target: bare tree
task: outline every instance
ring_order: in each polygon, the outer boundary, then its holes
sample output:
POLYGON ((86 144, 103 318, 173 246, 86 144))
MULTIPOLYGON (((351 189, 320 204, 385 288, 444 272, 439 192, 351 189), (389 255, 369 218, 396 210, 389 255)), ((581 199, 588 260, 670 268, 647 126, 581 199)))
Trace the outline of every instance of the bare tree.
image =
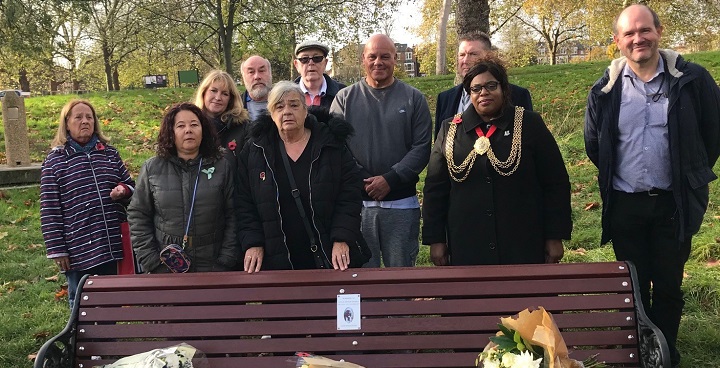
POLYGON ((91 38, 96 41, 101 51, 106 81, 106 87, 108 91, 119 90, 118 65, 131 53, 138 49, 137 36, 140 32, 141 26, 141 21, 135 4, 127 0, 102 0, 94 3, 91 10, 92 29, 90 31, 91 38))
POLYGON ((438 34, 438 45, 436 55, 436 62, 435 75, 443 75, 447 73, 446 51, 447 49, 447 27, 452 5, 452 0, 443 0, 442 10, 439 15, 438 34))

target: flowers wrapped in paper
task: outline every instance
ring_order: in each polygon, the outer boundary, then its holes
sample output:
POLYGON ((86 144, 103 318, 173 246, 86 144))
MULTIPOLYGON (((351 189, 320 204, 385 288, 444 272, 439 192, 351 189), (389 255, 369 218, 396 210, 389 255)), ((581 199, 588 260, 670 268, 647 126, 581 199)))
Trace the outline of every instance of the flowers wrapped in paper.
POLYGON ((359 365, 348 362, 342 361, 337 361, 324 357, 302 352, 295 353, 298 357, 296 367, 301 368, 365 368, 359 365))
POLYGON ((123 358, 111 364, 99 366, 93 368, 208 368, 209 366, 207 358, 203 352, 186 343, 183 343, 169 347, 157 349, 123 358))
POLYGON ((499 325, 500 330, 478 357, 476 361, 477 366, 487 368, 587 368, 604 367, 604 364, 596 362, 594 356, 582 362, 569 358, 568 349, 560 332, 551 315, 542 306, 535 310, 524 310, 514 316, 502 318, 499 325))

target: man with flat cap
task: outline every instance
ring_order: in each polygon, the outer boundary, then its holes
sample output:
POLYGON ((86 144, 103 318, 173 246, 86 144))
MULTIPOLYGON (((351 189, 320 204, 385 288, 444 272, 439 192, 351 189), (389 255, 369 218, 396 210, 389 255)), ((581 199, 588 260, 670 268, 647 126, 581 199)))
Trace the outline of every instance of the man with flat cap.
POLYGON ((344 84, 337 82, 328 76, 325 72, 328 61, 327 57, 329 52, 329 47, 318 41, 310 40, 298 44, 295 49, 295 58, 292 63, 300 75, 295 81, 304 92, 307 106, 321 106, 322 108, 329 109, 335 97, 339 90, 346 87, 344 84))

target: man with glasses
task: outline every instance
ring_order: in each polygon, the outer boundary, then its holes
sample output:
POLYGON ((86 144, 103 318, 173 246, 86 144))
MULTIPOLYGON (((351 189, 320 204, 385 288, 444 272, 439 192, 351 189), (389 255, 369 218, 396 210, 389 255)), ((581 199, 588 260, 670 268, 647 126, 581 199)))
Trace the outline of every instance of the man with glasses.
POLYGON ((245 60, 241 65, 241 73, 246 91, 242 95, 243 106, 248 110, 251 120, 256 120, 267 108, 267 100, 268 94, 272 87, 272 74, 270 61, 258 55, 254 55, 245 60))
POLYGON ((323 44, 318 41, 310 40, 297 45, 295 49, 295 57, 293 61, 294 66, 300 75, 295 81, 304 92, 307 106, 320 106, 326 109, 329 109, 338 91, 346 86, 330 78, 325 72, 328 61, 327 57, 329 52, 329 47, 323 44))
MULTIPOLYGON (((457 63, 457 67, 460 78, 462 80, 471 67, 486 55, 492 49, 490 37, 486 34, 481 32, 468 33, 460 36, 460 40, 457 63)), ((443 121, 465 111, 470 104, 470 97, 462 87, 462 83, 439 94, 437 100, 434 132, 436 138, 443 121)), ((526 89, 510 83, 511 99, 513 105, 523 107, 527 110, 533 110, 530 92, 526 89)))
POLYGON ((365 189, 362 213, 362 233, 373 254, 366 267, 380 267, 382 261, 386 267, 414 267, 419 247, 419 231, 420 211, 416 188, 419 176, 429 161, 432 123, 426 99, 420 91, 393 77, 397 54, 396 46, 387 35, 377 34, 370 37, 362 54, 362 63, 366 73, 365 78, 339 92, 331 107, 331 112, 342 114, 355 129, 355 135, 350 138, 348 145, 360 166, 365 189))
POLYGON ((709 200, 709 183, 717 178, 712 169, 720 153, 720 90, 710 74, 701 66, 688 62, 675 51, 658 49, 663 29, 657 14, 644 4, 626 7, 616 19, 613 28, 613 40, 623 56, 612 61, 604 76, 597 81, 589 93, 585 121, 585 140, 587 156, 599 168, 598 181, 603 204, 601 244, 611 241, 617 260, 631 260, 636 266, 642 303, 647 314, 663 333, 668 343, 673 367, 679 366, 680 355, 675 346, 684 303, 681 287, 685 263, 689 258, 692 237, 700 228, 709 200))

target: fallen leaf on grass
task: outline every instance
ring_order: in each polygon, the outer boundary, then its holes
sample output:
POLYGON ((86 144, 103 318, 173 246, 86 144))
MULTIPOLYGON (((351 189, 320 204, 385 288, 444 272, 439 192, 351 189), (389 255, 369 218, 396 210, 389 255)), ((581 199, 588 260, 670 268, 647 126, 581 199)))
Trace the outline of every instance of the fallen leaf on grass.
POLYGON ((50 333, 46 331, 41 331, 43 332, 40 332, 33 334, 33 336, 36 340, 40 340, 44 341, 47 340, 50 335, 50 333))
POLYGON ((33 361, 37 358, 37 351, 36 353, 30 354, 27 356, 28 360, 33 361))
POLYGON ((720 261, 718 260, 709 260, 706 264, 707 267, 715 267, 720 266, 720 261))
POLYGON ((0 199, 4 199, 9 197, 7 195, 4 191, 0 191, 0 199))
POLYGON ((59 291, 55 293, 55 300, 58 301, 68 296, 68 294, 67 285, 62 285, 60 290, 59 291))
POLYGON ((685 279, 691 276, 686 272, 683 272, 683 279, 685 279))
POLYGON ((713 216, 714 219, 719 220, 720 220, 720 216, 713 216))
POLYGON ((0 232, 0 239, 1 239, 5 238, 8 234, 8 232, 0 232))
POLYGON ((44 246, 41 244, 29 244, 28 247, 28 249, 36 249, 41 248, 44 246))
POLYGON ((51 281, 55 282, 58 281, 59 278, 58 275, 53 275, 55 276, 47 277, 44 279, 47 281, 51 281))
POLYGON ((585 255, 587 253, 586 249, 582 248, 579 248, 575 250, 571 250, 568 252, 575 254, 581 255, 585 255))
POLYGON ((590 202, 589 204, 588 202, 584 208, 585 211, 589 211, 592 210, 597 209, 601 206, 600 205, 598 202, 590 202))

